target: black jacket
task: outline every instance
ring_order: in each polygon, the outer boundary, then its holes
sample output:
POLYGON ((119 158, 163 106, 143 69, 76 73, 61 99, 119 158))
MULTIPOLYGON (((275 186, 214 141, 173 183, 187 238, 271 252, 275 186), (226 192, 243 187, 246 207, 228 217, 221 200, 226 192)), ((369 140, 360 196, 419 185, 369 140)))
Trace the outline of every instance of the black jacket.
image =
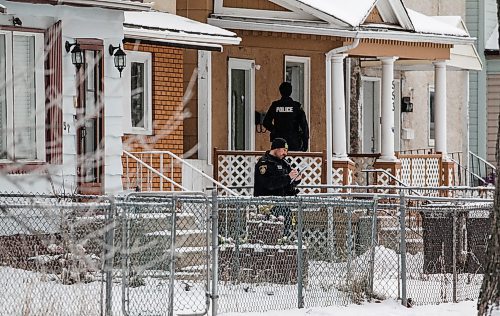
POLYGON ((295 186, 300 182, 300 180, 292 182, 288 174, 291 172, 292 168, 287 162, 272 155, 267 151, 258 161, 255 167, 254 180, 254 196, 285 196, 296 195, 296 190, 295 186))
POLYGON ((309 138, 309 129, 305 114, 300 103, 295 101, 289 97, 284 97, 279 100, 273 102, 267 112, 263 122, 264 127, 271 132, 270 141, 276 138, 283 138, 286 140, 291 151, 307 151, 309 138))

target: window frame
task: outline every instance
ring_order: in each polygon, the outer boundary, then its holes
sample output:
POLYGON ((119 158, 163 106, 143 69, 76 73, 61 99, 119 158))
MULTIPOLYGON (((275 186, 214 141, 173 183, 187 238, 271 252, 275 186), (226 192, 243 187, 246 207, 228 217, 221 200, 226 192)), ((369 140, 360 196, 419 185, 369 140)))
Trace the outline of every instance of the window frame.
POLYGON ((40 32, 4 30, 0 29, 0 34, 5 36, 5 72, 5 83, 7 118, 7 156, 15 159, 0 159, 0 163, 27 162, 46 162, 45 119, 45 60, 45 41, 44 34, 40 32), (14 90, 15 90, 13 77, 13 40, 14 36, 30 36, 34 37, 34 51, 35 83, 35 135, 36 159, 16 159, 15 155, 14 138, 14 90))
POLYGON ((122 80, 125 80, 125 87, 124 96, 125 100, 124 115, 124 134, 147 135, 153 135, 153 107, 152 96, 153 60, 152 53, 139 51, 130 51, 126 50, 127 58, 127 64, 124 70, 122 80), (145 90, 144 88, 145 97, 144 112, 145 122, 145 127, 136 127, 132 126, 131 103, 131 63, 143 63, 145 72, 144 79, 145 90))
POLYGON ((248 74, 245 90, 249 97, 248 106, 245 110, 245 121, 246 125, 245 134, 245 150, 255 150, 255 69, 255 60, 234 58, 229 58, 227 70, 228 70, 227 110, 228 126, 227 124, 228 132, 228 143, 227 148, 230 150, 234 150, 233 141, 232 123, 233 119, 232 110, 232 69, 248 71, 247 76, 248 74))
MULTIPOLYGON (((285 55, 283 71, 283 81, 286 81, 286 70, 287 62, 296 63, 300 63, 304 65, 304 75, 303 79, 304 83, 304 100, 303 104, 301 104, 304 111, 306 115, 306 118, 309 124, 310 118, 310 99, 311 73, 310 69, 311 65, 311 57, 294 56, 290 55, 285 55)), ((299 99, 294 101, 300 101, 299 99)))

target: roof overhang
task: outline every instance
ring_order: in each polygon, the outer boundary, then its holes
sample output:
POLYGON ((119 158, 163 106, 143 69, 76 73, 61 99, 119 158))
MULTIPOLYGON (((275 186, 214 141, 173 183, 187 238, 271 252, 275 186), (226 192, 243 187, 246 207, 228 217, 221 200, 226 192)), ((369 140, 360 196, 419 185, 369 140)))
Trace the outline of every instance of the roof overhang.
MULTIPOLYGON (((469 70, 478 71, 482 70, 483 64, 473 44, 466 44, 462 45, 456 45, 451 49, 450 58, 447 62, 447 70, 469 70)), ((433 60, 414 60, 404 59, 396 61, 394 67, 396 70, 411 71, 430 71, 434 70, 433 60)), ((381 61, 361 61, 361 67, 381 67, 381 61)))
POLYGON ((179 35, 171 34, 167 31, 158 31, 143 29, 124 27, 125 41, 137 40, 151 42, 168 44, 173 46, 214 51, 223 51, 223 45, 235 45, 239 44, 239 40, 235 40, 222 38, 185 35, 179 35))
POLYGON ((153 11, 149 12, 125 12, 124 31, 126 41, 135 40, 170 44, 176 46, 199 49, 222 51, 222 45, 238 45, 241 40, 235 33, 210 25, 172 14, 153 11))
POLYGON ((98 7, 102 8, 122 10, 137 11, 150 11, 152 4, 150 3, 145 3, 137 1, 123 0, 10 0, 10 1, 26 3, 42 4, 59 5, 64 5, 84 7, 98 7))
POLYGON ((428 42, 444 44, 474 44, 475 38, 469 37, 445 35, 398 31, 399 30, 388 30, 348 29, 338 29, 330 27, 325 24, 297 22, 272 19, 255 19, 230 17, 217 15, 208 19, 209 24, 228 29, 266 31, 273 32, 318 35, 330 36, 334 37, 378 39, 387 40, 395 40, 409 42, 428 42))
POLYGON ((0 4, 0 14, 5 14, 7 13, 7 9, 4 5, 0 4))

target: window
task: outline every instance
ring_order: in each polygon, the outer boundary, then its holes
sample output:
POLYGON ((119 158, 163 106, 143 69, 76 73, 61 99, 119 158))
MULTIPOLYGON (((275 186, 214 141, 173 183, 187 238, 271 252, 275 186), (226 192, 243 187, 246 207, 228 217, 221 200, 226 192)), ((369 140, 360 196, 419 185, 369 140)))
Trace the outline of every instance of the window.
POLYGON ((428 132, 429 138, 429 146, 434 146, 435 136, 435 116, 434 118, 435 106, 434 99, 435 93, 434 88, 433 86, 429 86, 429 95, 428 99, 429 109, 429 116, 428 114, 429 120, 429 134, 428 132))
POLYGON ((308 57, 285 56, 285 81, 290 82, 293 88, 291 97, 296 101, 300 102, 306 114, 306 117, 309 118, 309 111, 310 75, 310 58, 308 57))
POLYGON ((0 31, 0 129, 1 133, 0 140, 0 160, 5 161, 21 160, 34 161, 45 161, 45 114, 44 61, 43 56, 44 46, 42 34, 36 33, 0 31))
POLYGON ((127 83, 124 95, 126 100, 124 129, 126 133, 135 134, 152 134, 153 131, 152 124, 152 58, 151 53, 132 51, 127 51, 127 66, 124 71, 124 79, 127 83))

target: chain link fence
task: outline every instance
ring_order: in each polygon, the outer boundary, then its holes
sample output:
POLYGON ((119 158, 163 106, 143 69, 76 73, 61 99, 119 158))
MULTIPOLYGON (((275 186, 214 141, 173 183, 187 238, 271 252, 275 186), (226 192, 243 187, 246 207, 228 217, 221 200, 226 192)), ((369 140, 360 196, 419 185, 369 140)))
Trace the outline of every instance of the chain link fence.
POLYGON ((291 197, 208 197, 202 194, 164 194, 135 193, 123 198, 78 196, 62 197, 35 195, 0 195, 0 284, 4 290, 0 294, 1 315, 204 315, 211 309, 213 315, 234 312, 261 311, 358 303, 368 299, 401 299, 404 304, 430 304, 476 299, 481 285, 492 203, 398 196, 355 197, 350 194, 325 195, 320 194, 291 197))

